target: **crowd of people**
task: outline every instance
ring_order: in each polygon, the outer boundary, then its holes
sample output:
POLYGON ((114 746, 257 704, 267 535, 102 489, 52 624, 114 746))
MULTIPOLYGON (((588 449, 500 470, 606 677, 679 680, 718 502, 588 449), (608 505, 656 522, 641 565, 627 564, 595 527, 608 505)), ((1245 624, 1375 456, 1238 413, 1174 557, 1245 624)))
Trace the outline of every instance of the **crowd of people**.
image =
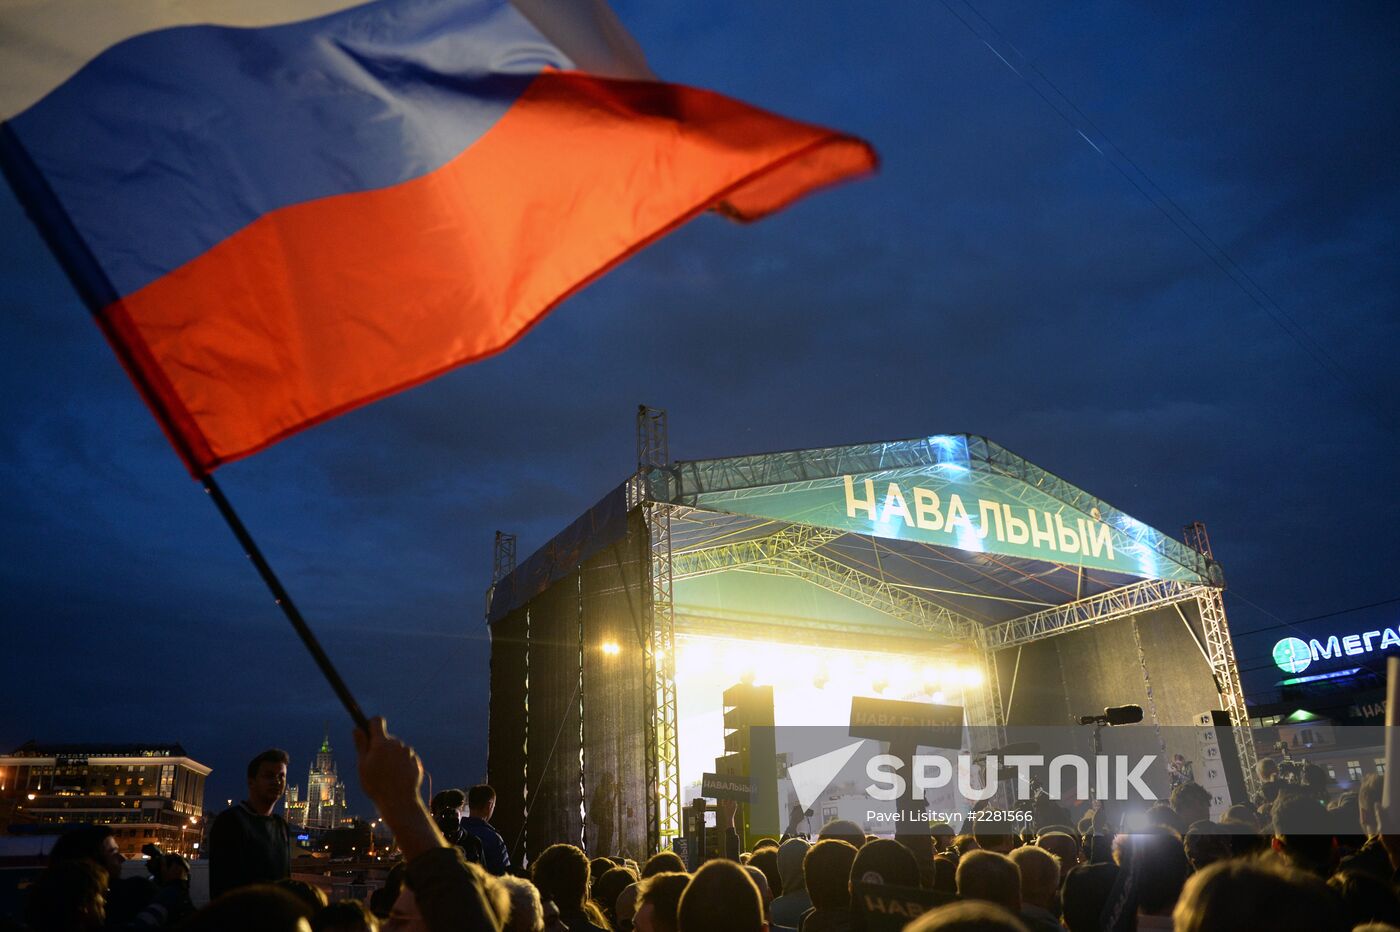
POLYGON ((678 853, 664 850, 640 864, 624 857, 590 856, 572 844, 554 844, 520 867, 491 821, 496 799, 489 785, 442 791, 426 805, 421 796, 422 766, 415 753, 376 719, 356 739, 361 785, 396 838, 403 859, 366 901, 328 902, 320 888, 290 878, 290 832, 274 808, 285 787, 286 754, 268 750, 249 763, 247 799, 218 816, 210 832, 210 903, 196 910, 189 896, 189 863, 149 848, 146 877, 122 877, 122 858, 110 829, 88 825, 66 832, 53 847, 48 865, 27 891, 24 931, 33 932, 170 929, 198 932, 634 932, 934 932, 1120 932, 1126 930, 1193 932, 1400 932, 1400 832, 1381 825, 1381 777, 1369 776, 1356 792, 1330 796, 1324 770, 1260 762, 1261 796, 1211 821, 1209 795, 1193 782, 1180 783, 1167 801, 1127 820, 1097 806, 1074 825, 1039 821, 1012 835, 1004 823, 930 824, 921 832, 889 838, 870 837, 854 822, 835 820, 815 837, 764 838, 740 852, 733 802, 717 805, 722 854, 692 869, 678 853))

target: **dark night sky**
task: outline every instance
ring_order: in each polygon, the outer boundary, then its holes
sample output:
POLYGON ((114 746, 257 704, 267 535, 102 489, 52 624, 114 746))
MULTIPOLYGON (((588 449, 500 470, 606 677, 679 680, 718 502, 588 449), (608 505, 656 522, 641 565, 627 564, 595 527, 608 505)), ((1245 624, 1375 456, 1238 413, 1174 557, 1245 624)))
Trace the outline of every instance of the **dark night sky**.
MULTIPOLYGON (((877 177, 820 194, 749 229, 706 217, 664 240, 567 303, 508 353, 309 431, 218 475, 364 705, 419 747, 439 786, 469 784, 484 774, 488 644, 481 614, 495 528, 517 531, 525 555, 623 478, 634 465, 632 412, 641 401, 670 411, 673 456, 693 458, 954 432, 982 433, 1167 533, 1204 519, 1231 586, 1226 603, 1236 632, 1400 596, 1400 499, 1395 495, 1400 291, 1395 222, 1400 210, 1400 10, 1390 4, 1187 5, 1162 16, 1148 4, 976 2, 998 36, 961 0, 948 2, 1026 76, 1030 59, 1082 112, 1075 125, 1111 155, 1104 133, 1267 290, 1307 337, 1295 338, 1247 296, 943 4, 821 5, 669 1, 618 5, 658 73, 868 137, 885 159, 877 177)), ((0 563, 0 748, 39 741, 177 741, 214 768, 207 803, 242 796, 242 762, 269 743, 290 749, 298 783, 329 719, 343 769, 351 767, 349 723, 212 508, 192 483, 8 191, 1 194, 0 513, 6 556, 0 563)), ((1400 622, 1400 602, 1303 626, 1310 635, 1400 622)), ((1281 628, 1236 641, 1242 669, 1264 667, 1281 628)), ((1246 686, 1264 696, 1275 677, 1255 668, 1246 686)))

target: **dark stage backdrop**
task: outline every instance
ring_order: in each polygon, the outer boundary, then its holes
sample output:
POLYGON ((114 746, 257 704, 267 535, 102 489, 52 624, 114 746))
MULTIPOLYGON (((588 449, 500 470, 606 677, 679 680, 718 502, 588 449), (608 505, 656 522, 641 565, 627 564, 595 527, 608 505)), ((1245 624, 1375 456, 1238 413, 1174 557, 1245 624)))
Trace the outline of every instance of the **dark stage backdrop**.
POLYGON ((650 547, 640 510, 627 516, 625 537, 584 550, 593 554, 571 572, 551 574, 556 578, 533 598, 492 625, 492 659, 488 775, 498 794, 497 827, 510 845, 519 836, 524 841, 512 855, 517 864, 537 855, 552 843, 580 844, 592 856, 616 854, 645 858, 648 797, 645 776, 645 722, 650 710, 643 687, 641 641, 647 626, 645 617, 650 547), (621 648, 615 656, 604 653, 600 646, 611 641, 621 648))
POLYGON ((523 607, 491 625, 491 643, 488 754, 488 782, 497 790, 497 805, 492 821, 511 850, 512 864, 519 864, 523 851, 523 830, 525 822, 525 769, 528 728, 526 709, 527 645, 528 608, 523 607))
MULTIPOLYGON (((1204 762, 1192 727, 1199 714, 1221 707, 1211 671, 1196 639, 1204 643, 1195 602, 1180 603, 1186 622, 1171 605, 1107 623, 1035 642, 1020 648, 1020 667, 1011 690, 1018 648, 1000 651, 997 662, 1004 703, 1008 697, 1007 726, 1069 725, 1080 716, 1100 713, 1105 707, 1135 704, 1144 708, 1143 726, 1103 730, 1105 753, 1141 754, 1165 752, 1169 757, 1178 753, 1195 764, 1197 774, 1203 772, 1204 762)), ((1078 727, 1066 731, 1065 747, 1043 749, 1043 753, 1090 753, 1092 728, 1078 727)), ((1149 781, 1160 796, 1169 789, 1149 781)))

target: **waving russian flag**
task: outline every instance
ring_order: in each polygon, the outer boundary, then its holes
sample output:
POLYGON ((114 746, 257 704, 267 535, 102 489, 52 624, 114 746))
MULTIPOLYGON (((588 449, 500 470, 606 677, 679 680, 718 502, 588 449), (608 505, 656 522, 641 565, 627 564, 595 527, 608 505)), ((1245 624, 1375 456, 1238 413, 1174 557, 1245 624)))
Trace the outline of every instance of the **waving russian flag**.
POLYGON ((202 474, 325 419, 504 349, 564 298, 653 240, 708 208, 748 221, 781 208, 809 190, 873 169, 876 156, 864 141, 759 110, 715 94, 653 81, 640 53, 604 5, 588 0, 233 0, 18 0, 0 10, 5 82, 0 89, 0 166, 95 315, 192 472, 202 474))

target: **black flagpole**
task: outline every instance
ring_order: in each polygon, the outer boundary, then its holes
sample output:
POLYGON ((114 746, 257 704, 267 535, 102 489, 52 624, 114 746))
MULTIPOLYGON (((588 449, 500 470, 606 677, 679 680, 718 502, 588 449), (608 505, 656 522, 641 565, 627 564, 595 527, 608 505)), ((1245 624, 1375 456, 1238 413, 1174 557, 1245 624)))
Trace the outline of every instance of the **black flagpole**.
POLYGON ((368 722, 359 705, 271 567, 212 475, 206 473, 200 477, 204 490, 209 495, 272 594, 276 603, 287 618, 358 728, 368 734, 368 722))
POLYGON ((107 313, 120 299, 106 274, 72 224, 70 217, 8 124, 0 123, 0 169, 81 297, 141 395, 181 457, 207 492, 321 671, 359 729, 368 732, 367 721, 358 704, 239 517, 207 469, 202 468, 158 393, 154 391, 123 337, 117 333, 107 313))

